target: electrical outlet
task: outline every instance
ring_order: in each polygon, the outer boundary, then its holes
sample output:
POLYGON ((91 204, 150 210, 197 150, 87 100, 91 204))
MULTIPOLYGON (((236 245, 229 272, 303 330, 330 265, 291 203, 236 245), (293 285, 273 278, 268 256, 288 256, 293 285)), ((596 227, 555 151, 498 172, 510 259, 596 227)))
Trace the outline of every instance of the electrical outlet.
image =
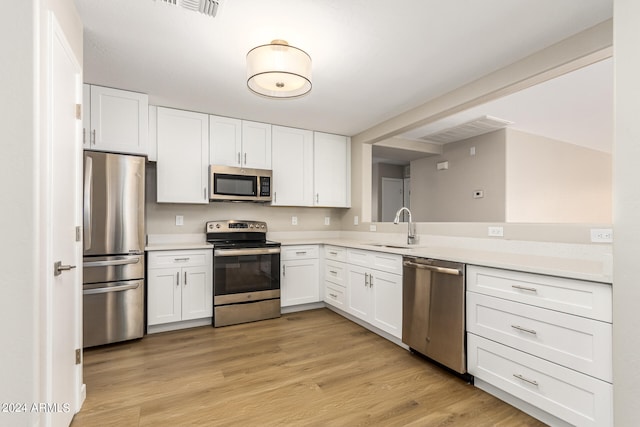
POLYGON ((291 225, 298 225, 298 220, 297 216, 292 216, 291 219, 291 225))
POLYGON ((377 227, 376 224, 370 224, 369 229, 372 233, 373 232, 377 231, 377 227))
POLYGON ((184 224, 184 219, 183 215, 176 215, 175 220, 175 225, 178 226, 183 226, 184 224))
POLYGON ((354 217, 353 221, 354 225, 358 225, 359 223, 359 218, 358 216, 354 216, 354 217))
POLYGON ((502 226, 489 226, 488 229, 488 236, 493 237, 503 237, 504 235, 504 231, 502 226))
POLYGON ((605 229, 590 229, 591 237, 591 242, 598 243, 613 243, 613 230, 609 228, 605 229))
POLYGON ((471 146, 473 147, 470 147, 470 156, 475 156, 476 154, 476 150, 475 146, 471 146))
POLYGON ((325 216, 324 219, 324 225, 328 226, 329 224, 330 226, 330 218, 329 216, 325 216))

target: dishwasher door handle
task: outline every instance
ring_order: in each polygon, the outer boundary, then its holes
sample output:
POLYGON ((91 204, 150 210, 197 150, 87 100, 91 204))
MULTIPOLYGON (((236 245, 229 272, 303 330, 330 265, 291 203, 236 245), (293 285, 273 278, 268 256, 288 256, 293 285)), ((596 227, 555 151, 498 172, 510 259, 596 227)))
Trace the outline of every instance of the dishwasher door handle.
POLYGON ((457 269, 442 267, 417 263, 405 260, 403 263, 404 266, 415 268, 427 270, 439 273, 459 276, 463 273, 457 269))

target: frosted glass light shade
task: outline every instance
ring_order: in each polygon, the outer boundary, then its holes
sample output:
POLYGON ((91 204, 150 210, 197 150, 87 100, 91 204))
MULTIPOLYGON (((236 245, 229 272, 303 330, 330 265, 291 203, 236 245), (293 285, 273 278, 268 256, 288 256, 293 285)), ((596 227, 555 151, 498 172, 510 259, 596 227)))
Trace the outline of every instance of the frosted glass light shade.
POLYGON ((263 96, 275 98, 290 98, 302 96, 309 92, 312 86, 311 79, 311 57, 301 49, 291 46, 284 40, 273 40, 271 44, 259 46, 247 52, 247 86, 253 92, 263 96))

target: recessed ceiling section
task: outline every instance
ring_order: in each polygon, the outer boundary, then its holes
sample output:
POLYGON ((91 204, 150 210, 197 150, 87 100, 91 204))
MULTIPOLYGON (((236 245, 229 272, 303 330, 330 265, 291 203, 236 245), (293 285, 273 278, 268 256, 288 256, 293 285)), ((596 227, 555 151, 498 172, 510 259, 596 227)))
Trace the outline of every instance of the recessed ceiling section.
POLYGON ((442 144, 459 141, 502 129, 514 123, 515 122, 486 115, 475 119, 443 130, 438 132, 427 135, 419 139, 442 144))

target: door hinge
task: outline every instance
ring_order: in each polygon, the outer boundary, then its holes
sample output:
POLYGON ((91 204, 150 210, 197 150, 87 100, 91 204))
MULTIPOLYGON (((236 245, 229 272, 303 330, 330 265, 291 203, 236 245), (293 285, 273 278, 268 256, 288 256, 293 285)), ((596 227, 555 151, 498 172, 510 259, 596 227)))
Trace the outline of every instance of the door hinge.
POLYGON ((77 120, 81 120, 82 118, 82 105, 80 104, 76 104, 76 110, 75 115, 76 113, 76 118, 77 120))
POLYGON ((81 349, 76 349, 75 352, 75 364, 77 365, 81 364, 82 354, 81 349))
POLYGON ((75 240, 76 242, 80 242, 82 239, 82 227, 80 226, 76 226, 75 229, 75 240))

